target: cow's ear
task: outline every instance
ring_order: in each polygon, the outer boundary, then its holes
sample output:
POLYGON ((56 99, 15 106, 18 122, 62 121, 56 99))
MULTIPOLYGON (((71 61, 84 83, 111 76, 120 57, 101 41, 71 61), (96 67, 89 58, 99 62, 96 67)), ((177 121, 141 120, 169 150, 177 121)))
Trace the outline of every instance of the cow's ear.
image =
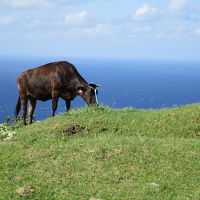
POLYGON ((83 95, 85 91, 85 87, 79 87, 78 86, 77 91, 79 95, 83 95))
POLYGON ((100 87, 100 85, 98 84, 93 83, 89 83, 89 86, 93 88, 93 89, 97 89, 95 88, 100 87))

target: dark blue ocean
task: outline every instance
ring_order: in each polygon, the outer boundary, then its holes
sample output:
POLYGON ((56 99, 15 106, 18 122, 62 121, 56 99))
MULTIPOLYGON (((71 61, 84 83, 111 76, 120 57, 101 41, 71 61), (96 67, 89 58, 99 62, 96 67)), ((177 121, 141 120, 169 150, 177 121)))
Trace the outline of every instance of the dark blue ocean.
MULTIPOLYGON (((116 59, 68 58, 59 58, 13 57, 0 57, 0 122, 5 121, 5 116, 13 116, 15 106, 18 96, 16 81, 18 74, 23 71, 49 62, 61 60, 66 60, 74 64, 83 77, 89 82, 99 83, 101 86, 99 89, 99 101, 101 104, 116 108, 130 107, 140 109, 175 107, 181 105, 200 102, 200 62, 188 61, 149 60, 116 59)), ((51 113, 51 101, 43 102, 38 101, 35 112, 36 121, 38 120, 49 117, 51 113)), ((72 103, 72 108, 84 106, 85 105, 83 101, 79 96, 72 103)), ((58 107, 57 114, 65 112, 65 106, 64 101, 60 98, 58 107)))

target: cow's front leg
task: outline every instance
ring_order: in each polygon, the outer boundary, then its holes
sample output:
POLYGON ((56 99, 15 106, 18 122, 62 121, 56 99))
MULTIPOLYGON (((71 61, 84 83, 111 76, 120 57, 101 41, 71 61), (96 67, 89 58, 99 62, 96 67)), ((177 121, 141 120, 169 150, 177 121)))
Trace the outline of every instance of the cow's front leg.
POLYGON ((53 92, 52 97, 52 117, 55 116, 55 112, 57 108, 58 102, 59 97, 58 92, 53 92))
POLYGON ((66 111, 68 112, 70 110, 71 102, 70 100, 65 100, 66 106, 66 111))

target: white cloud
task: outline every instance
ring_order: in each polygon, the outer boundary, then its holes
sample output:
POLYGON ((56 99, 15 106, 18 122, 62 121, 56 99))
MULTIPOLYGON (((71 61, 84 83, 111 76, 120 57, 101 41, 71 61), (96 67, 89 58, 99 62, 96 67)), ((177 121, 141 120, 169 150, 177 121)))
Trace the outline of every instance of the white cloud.
POLYGON ((136 34, 140 34, 138 35, 143 34, 148 34, 152 33, 152 28, 150 27, 136 27, 134 28, 133 29, 133 33, 136 34))
POLYGON ((189 0, 170 0, 168 7, 169 11, 174 12, 174 13, 179 11, 183 9, 183 7, 184 9, 186 5, 188 1, 189 0))
POLYGON ((103 23, 98 23, 96 24, 91 26, 81 27, 76 27, 72 28, 65 33, 70 37, 81 38, 101 37, 114 35, 113 34, 117 29, 117 27, 112 26, 114 25, 103 23))
POLYGON ((197 33, 195 34, 199 34, 200 36, 200 28, 199 28, 198 29, 197 28, 195 32, 197 33))
POLYGON ((146 4, 144 4, 144 5, 137 9, 134 14, 133 17, 133 19, 138 21, 143 20, 148 20, 154 18, 156 15, 157 17, 157 9, 146 4))
POLYGON ((4 26, 13 22, 15 19, 16 18, 8 16, 6 17, 0 17, 0 27, 3 26, 4 26))
POLYGON ((89 27, 83 29, 83 33, 88 36, 92 36, 103 35, 107 35, 111 33, 112 33, 112 31, 113 27, 111 25, 107 24, 96 24, 95 26, 89 27))
POLYGON ((83 10, 79 12, 70 13, 65 16, 65 21, 64 19, 65 24, 69 25, 68 35, 71 37, 81 37, 79 38, 86 37, 98 37, 107 36, 112 34, 119 29, 119 27, 114 25, 113 24, 108 22, 104 22, 104 20, 97 18, 91 15, 90 14, 87 10, 83 10))
POLYGON ((184 34, 188 33, 187 28, 186 30, 185 26, 181 26, 183 25, 179 26, 175 26, 173 29, 173 32, 176 34, 184 34))
POLYGON ((16 8, 20 8, 35 7, 44 7, 42 6, 52 7, 53 5, 52 1, 48 0, 3 0, 2 4, 3 3, 5 5, 16 8))
POLYGON ((0 4, 15 8, 25 8, 42 7, 55 7, 56 5, 60 5, 60 4, 65 6, 66 5, 73 3, 77 3, 81 1, 79 0, 1 0, 0 3, 0 4))
POLYGON ((79 12, 73 13, 71 13, 65 16, 65 22, 70 25, 84 25, 89 19, 89 15, 87 11, 84 10, 79 12))
POLYGON ((25 27, 31 28, 35 29, 33 28, 39 28, 39 26, 43 25, 44 26, 48 24, 46 23, 40 19, 36 18, 32 18, 34 19, 29 20, 29 22, 25 24, 25 27))

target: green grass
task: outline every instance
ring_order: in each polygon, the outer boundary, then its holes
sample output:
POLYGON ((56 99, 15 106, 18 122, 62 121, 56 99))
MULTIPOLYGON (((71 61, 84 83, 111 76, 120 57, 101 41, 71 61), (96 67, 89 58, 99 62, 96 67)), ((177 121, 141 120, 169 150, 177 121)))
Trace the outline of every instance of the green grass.
POLYGON ((103 107, 85 108, 77 110, 44 120, 22 128, 17 129, 15 135, 10 139, 6 141, 4 137, 0 137, 0 199, 14 199, 69 200, 79 199, 88 200, 93 197, 94 198, 104 200, 128 200, 132 199, 145 200, 175 200, 187 200, 189 199, 196 200, 200 199, 200 103, 171 109, 151 110, 145 110, 123 109, 119 110, 103 107), (78 124, 85 128, 74 135, 68 136, 64 133, 72 126, 78 124), (20 188, 25 190, 19 193, 20 188))

